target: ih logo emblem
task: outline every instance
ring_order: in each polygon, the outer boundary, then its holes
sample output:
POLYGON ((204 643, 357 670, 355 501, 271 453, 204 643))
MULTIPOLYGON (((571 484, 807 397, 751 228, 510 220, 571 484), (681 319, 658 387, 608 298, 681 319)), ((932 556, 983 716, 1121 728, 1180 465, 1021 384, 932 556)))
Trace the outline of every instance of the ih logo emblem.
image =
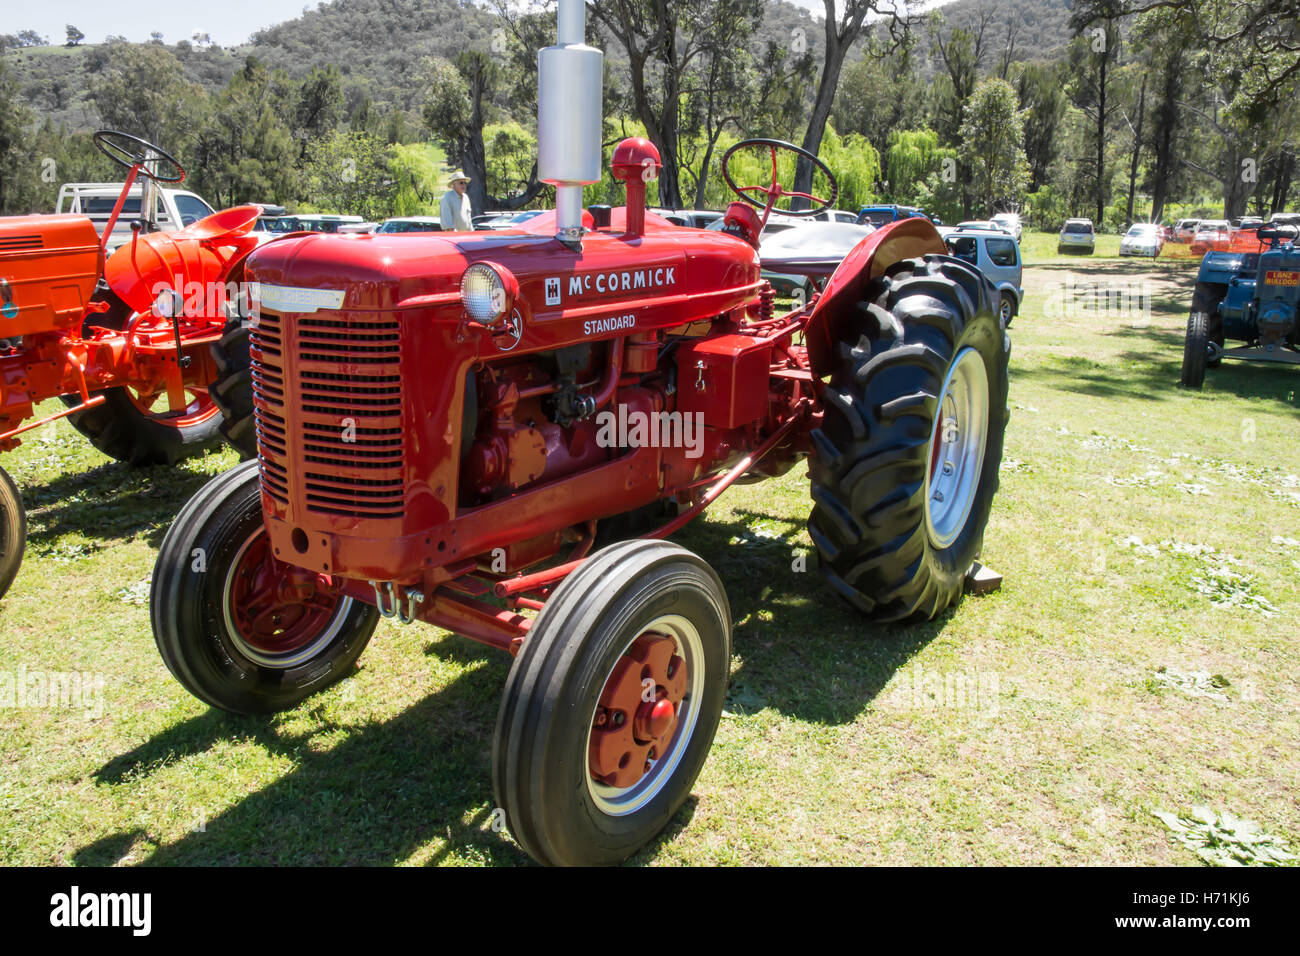
POLYGON ((561 302, 561 285, 559 277, 550 277, 545 279, 545 301, 547 305, 559 305, 561 302))

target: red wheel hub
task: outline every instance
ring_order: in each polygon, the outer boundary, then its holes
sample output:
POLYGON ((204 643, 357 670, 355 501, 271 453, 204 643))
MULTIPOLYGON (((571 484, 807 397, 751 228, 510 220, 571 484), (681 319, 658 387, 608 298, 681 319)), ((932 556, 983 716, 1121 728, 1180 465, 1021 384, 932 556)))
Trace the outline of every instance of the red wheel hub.
POLYGON ((143 417, 150 418, 178 429, 206 421, 219 413, 219 408, 211 399, 206 389, 186 388, 188 403, 184 409, 173 411, 166 405, 167 394, 165 389, 146 393, 130 386, 126 388, 126 395, 143 417), (160 398, 164 407, 159 407, 160 398))
POLYGON ((619 788, 632 787, 650 768, 650 763, 665 752, 676 730, 681 703, 688 687, 686 662, 677 654, 674 639, 655 633, 647 633, 640 636, 618 662, 606 682, 598 702, 589 748, 589 768, 593 778, 604 785, 619 788))
POLYGON ((330 577, 280 562, 272 555, 267 535, 261 531, 246 547, 231 574, 228 596, 230 615, 240 637, 253 651, 269 655, 283 655, 299 650, 321 636, 337 613, 344 594, 330 577))

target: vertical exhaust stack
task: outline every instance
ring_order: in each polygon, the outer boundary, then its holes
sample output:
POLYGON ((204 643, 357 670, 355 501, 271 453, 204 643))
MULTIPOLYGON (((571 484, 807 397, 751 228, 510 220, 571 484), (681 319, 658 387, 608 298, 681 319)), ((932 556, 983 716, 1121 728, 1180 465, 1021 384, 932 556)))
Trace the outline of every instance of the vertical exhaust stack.
POLYGON ((541 49, 538 56, 539 75, 538 118, 539 179, 556 187, 557 207, 557 237, 566 242, 579 241, 583 233, 582 187, 601 180, 602 137, 603 53, 585 44, 585 0, 558 0, 558 45, 541 49))

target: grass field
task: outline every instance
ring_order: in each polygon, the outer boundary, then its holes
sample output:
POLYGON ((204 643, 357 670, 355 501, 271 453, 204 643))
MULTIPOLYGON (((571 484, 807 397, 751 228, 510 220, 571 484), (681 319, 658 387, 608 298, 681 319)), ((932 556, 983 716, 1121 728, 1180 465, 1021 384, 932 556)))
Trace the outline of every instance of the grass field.
MULTIPOLYGON (((1197 806, 1247 819, 1294 852, 1300 844, 1298 676, 1300 672, 1300 371, 1241 365, 1212 370, 1201 393, 1176 388, 1193 269, 1180 265, 1070 259, 1028 269, 1026 309, 1013 325, 1011 416, 1000 490, 986 538, 986 561, 1007 577, 999 593, 966 601, 934 622, 886 629, 869 624, 837 601, 813 571, 791 570, 808 550, 806 470, 734 490, 677 540, 711 560, 727 583, 735 621, 735 654, 726 716, 691 801, 664 834, 635 859, 642 864, 1195 864, 1200 859, 1155 813, 1190 814, 1197 806)), ((434 629, 382 625, 355 675, 291 712, 270 719, 232 718, 203 707, 169 677, 152 644, 146 595, 155 549, 171 517, 206 478, 235 462, 224 453, 172 470, 134 470, 105 460, 63 423, 39 431, 4 461, 26 494, 31 524, 28 560, 0 610, 0 676, 72 671, 104 684, 77 707, 0 707, 0 862, 11 864, 520 864, 528 859, 491 825, 490 742, 508 659, 434 629)), ((1230 853, 1247 841, 1219 831, 1218 843, 1230 853)))

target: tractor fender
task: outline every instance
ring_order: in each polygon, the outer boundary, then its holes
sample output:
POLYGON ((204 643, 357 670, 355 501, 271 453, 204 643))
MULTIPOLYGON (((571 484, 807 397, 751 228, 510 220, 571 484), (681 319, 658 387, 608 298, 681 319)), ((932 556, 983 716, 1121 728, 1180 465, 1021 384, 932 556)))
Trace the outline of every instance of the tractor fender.
POLYGON ((141 313, 150 310, 160 285, 176 289, 188 298, 194 283, 199 284, 205 301, 210 297, 210 284, 224 282, 258 244, 258 239, 249 233, 261 213, 261 207, 250 205, 225 210, 204 218, 177 232, 141 233, 119 247, 105 262, 104 275, 113 292, 135 312, 141 313))
POLYGON ((1232 278, 1246 272, 1253 272, 1257 267, 1258 255, 1240 252, 1218 251, 1207 252, 1202 260, 1197 279, 1198 283, 1212 283, 1226 286, 1232 278))
POLYGON ((947 255, 946 246, 932 222, 919 216, 893 222, 877 230, 857 243, 828 280, 810 315, 805 334, 809 358, 814 374, 820 377, 830 373, 836 361, 833 343, 843 338, 838 323, 858 316, 857 304, 865 297, 865 287, 869 281, 882 275, 898 262, 930 254, 947 255))

